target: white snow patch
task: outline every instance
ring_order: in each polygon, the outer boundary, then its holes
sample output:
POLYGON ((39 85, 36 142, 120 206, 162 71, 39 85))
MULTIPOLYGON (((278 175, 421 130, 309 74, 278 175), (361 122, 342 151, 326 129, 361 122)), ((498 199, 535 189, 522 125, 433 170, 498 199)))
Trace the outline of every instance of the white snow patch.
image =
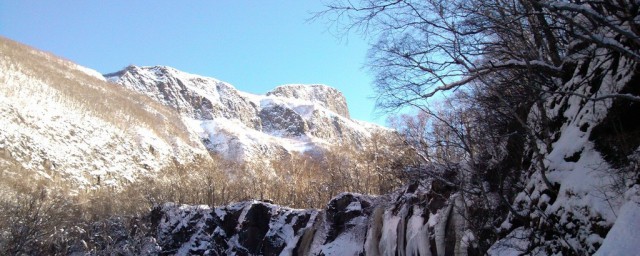
POLYGON ((529 230, 525 230, 522 226, 513 231, 505 238, 499 241, 495 244, 491 246, 487 253, 488 255, 503 256, 519 256, 526 252, 529 244, 530 235, 531 235, 529 230))
POLYGON ((636 202, 628 202, 620 208, 619 215, 615 223, 607 235, 602 245, 594 255, 599 256, 636 255, 640 254, 640 205, 636 202))

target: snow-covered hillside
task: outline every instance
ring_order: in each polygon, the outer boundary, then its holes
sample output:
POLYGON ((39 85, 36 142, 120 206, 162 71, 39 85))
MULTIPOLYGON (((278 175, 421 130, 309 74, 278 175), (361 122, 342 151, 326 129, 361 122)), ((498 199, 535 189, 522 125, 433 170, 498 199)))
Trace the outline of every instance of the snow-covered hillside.
POLYGON ((637 213, 630 213, 640 207, 640 191, 638 163, 640 141, 637 137, 640 131, 640 125, 637 120, 640 109, 640 102, 618 97, 606 97, 613 95, 637 96, 640 77, 640 68, 636 63, 609 50, 600 48, 591 50, 596 53, 591 58, 576 58, 575 63, 565 63, 573 68, 571 78, 566 80, 554 95, 546 100, 543 109, 533 108, 529 114, 528 124, 542 133, 547 128, 548 138, 538 141, 537 147, 528 147, 525 152, 529 151, 531 162, 539 156, 545 168, 533 163, 522 181, 526 188, 515 197, 513 207, 521 216, 509 215, 509 219, 503 223, 501 229, 508 234, 494 246, 492 255, 514 255, 525 251, 535 255, 558 254, 591 254, 597 251, 599 255, 625 255, 636 254, 640 248, 639 244, 619 243, 620 236, 632 235, 636 239, 640 238, 638 234, 623 234, 628 231, 618 223, 640 222, 637 213), (543 172, 553 188, 545 184, 543 172))
POLYGON ((229 159, 240 162, 252 161, 259 157, 271 159, 293 152, 318 153, 330 146, 337 145, 348 147, 359 147, 374 132, 387 132, 389 131, 376 125, 350 120, 345 98, 337 89, 322 85, 282 85, 264 95, 256 95, 239 91, 229 84, 216 79, 185 73, 170 67, 160 66, 144 67, 130 66, 121 71, 105 75, 108 80, 135 91, 141 92, 163 104, 175 109, 188 118, 187 125, 197 132, 208 149, 229 159))
POLYGON ((67 179, 82 187, 97 185, 115 185, 124 180, 132 180, 141 175, 152 174, 174 161, 187 162, 197 156, 208 157, 207 151, 174 111, 152 101, 145 96, 127 91, 108 83, 99 73, 46 53, 38 51, 4 38, 0 39, 0 170, 7 171, 22 169, 39 174, 44 177, 67 179))

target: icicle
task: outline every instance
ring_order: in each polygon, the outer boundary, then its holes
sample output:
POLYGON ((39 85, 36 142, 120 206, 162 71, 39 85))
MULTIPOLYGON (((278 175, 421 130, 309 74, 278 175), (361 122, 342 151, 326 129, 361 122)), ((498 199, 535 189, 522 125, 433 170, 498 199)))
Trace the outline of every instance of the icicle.
POLYGON ((284 256, 292 255, 294 250, 295 250, 298 255, 302 255, 299 253, 305 253, 299 251, 303 248, 307 248, 310 246, 313 236, 315 232, 315 224, 317 220, 318 212, 314 212, 310 217, 306 225, 303 230, 299 231, 302 234, 296 235, 292 241, 287 241, 287 245, 279 255, 284 256))
POLYGON ((453 204, 455 207, 451 213, 451 219, 456 237, 455 247, 454 251, 454 255, 461 256, 467 256, 468 255, 466 240, 464 246, 462 243, 463 238, 466 234, 466 219, 464 216, 464 207, 463 200, 461 196, 455 196, 453 204))
POLYGON ((376 256, 380 255, 379 246, 382 233, 383 217, 385 210, 384 206, 380 205, 375 208, 373 213, 371 217, 370 226, 367 232, 366 240, 364 246, 366 256, 367 255, 376 256))
POLYGON ((446 249, 445 240, 447 224, 449 217, 454 205, 453 203, 450 203, 447 208, 444 212, 440 212, 440 217, 435 227, 435 239, 438 256, 445 256, 445 247, 446 249))
POLYGON ((382 228, 382 233, 379 245, 379 249, 380 255, 395 255, 397 247, 397 226, 399 222, 400 217, 393 215, 392 211, 393 210, 389 209, 384 212, 384 218, 382 228))
POLYGON ((310 255, 314 239, 316 236, 316 231, 320 225, 324 224, 323 216, 324 216, 322 212, 319 212, 309 221, 313 223, 312 227, 308 224, 303 234, 300 238, 300 241, 297 248, 295 248, 297 255, 310 255))
POLYGON ((407 220, 407 228, 406 233, 407 245, 405 249, 405 255, 414 255, 431 256, 429 236, 429 225, 426 224, 424 218, 420 215, 422 215, 423 211, 419 206, 415 205, 413 209, 413 213, 411 217, 407 220))
POLYGON ((399 218, 400 218, 399 222, 397 226, 397 250, 396 255, 401 256, 405 256, 405 251, 404 244, 405 246, 406 223, 406 219, 408 214, 407 205, 405 204, 404 203, 399 213, 399 218))

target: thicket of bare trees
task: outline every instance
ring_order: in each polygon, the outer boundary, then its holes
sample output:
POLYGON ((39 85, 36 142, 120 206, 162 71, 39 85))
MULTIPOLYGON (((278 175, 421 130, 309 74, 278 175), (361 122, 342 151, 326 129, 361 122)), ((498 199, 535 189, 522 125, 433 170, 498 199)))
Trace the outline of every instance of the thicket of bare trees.
POLYGON ((330 19, 338 34, 361 33, 372 40, 367 67, 374 73, 379 106, 387 110, 410 109, 416 113, 395 117, 391 123, 405 135, 405 141, 419 153, 423 163, 408 169, 410 174, 451 186, 477 205, 469 205, 465 211, 476 235, 485 238, 478 247, 480 251, 485 251, 497 235, 495 229, 509 212, 516 218, 524 218, 510 205, 517 191, 522 191, 521 174, 532 169, 539 173, 551 198, 557 195, 559 185, 549 181, 544 160, 563 121, 561 116, 553 118, 543 104, 554 97, 573 95, 587 101, 617 100, 640 102, 636 89, 595 95, 602 81, 603 70, 616 69, 619 61, 624 59, 637 65, 640 61, 640 2, 631 0, 564 1, 560 0, 480 0, 476 1, 456 0, 448 1, 426 0, 337 0, 331 2, 324 11, 317 14, 317 18, 330 19), (584 85, 592 86, 588 92, 559 89, 573 78, 574 88, 584 85), (610 61, 591 62, 596 57, 610 61))

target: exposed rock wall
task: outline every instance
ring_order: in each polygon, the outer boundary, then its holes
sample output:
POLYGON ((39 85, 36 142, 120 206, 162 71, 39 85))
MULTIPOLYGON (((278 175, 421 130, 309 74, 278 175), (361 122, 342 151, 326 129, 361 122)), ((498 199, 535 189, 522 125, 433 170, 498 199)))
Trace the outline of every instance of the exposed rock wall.
POLYGON ((617 221, 620 210, 624 205, 640 203, 638 190, 640 182, 637 164, 633 159, 638 157, 640 126, 637 115, 640 110, 640 102, 613 95, 621 95, 635 97, 639 96, 640 68, 635 62, 607 49, 583 45, 581 49, 571 49, 576 57, 562 66, 567 75, 559 87, 545 99, 542 108, 532 108, 527 122, 544 140, 537 140, 537 147, 528 146, 525 150, 525 161, 535 162, 537 157, 543 160, 543 165, 532 164, 521 181, 525 188, 514 198, 513 207, 521 216, 510 215, 501 227, 504 237, 496 243, 490 253, 496 255, 515 253, 537 254, 590 255, 596 253, 601 245, 611 241, 609 231, 617 221), (544 171, 552 187, 546 185, 542 176, 544 171))
POLYGON ((130 89, 143 93, 159 102, 176 110, 182 114, 192 118, 209 120, 219 117, 239 120, 250 128, 260 129, 260 122, 256 117, 257 106, 229 84, 212 78, 207 78, 181 72, 170 67, 162 66, 146 67, 128 66, 124 70, 104 75, 108 80, 122 85, 130 89))
POLYGON ((152 214, 153 224, 156 228, 157 243, 163 254, 187 255, 192 254, 227 255, 442 255, 467 255, 469 245, 462 243, 465 232, 465 221, 459 211, 461 202, 456 194, 443 197, 443 194, 413 185, 389 196, 374 197, 357 194, 344 193, 332 199, 324 210, 296 210, 259 201, 249 201, 216 208, 168 204, 155 208, 152 214), (432 207, 431 201, 445 199, 444 207, 432 207))

